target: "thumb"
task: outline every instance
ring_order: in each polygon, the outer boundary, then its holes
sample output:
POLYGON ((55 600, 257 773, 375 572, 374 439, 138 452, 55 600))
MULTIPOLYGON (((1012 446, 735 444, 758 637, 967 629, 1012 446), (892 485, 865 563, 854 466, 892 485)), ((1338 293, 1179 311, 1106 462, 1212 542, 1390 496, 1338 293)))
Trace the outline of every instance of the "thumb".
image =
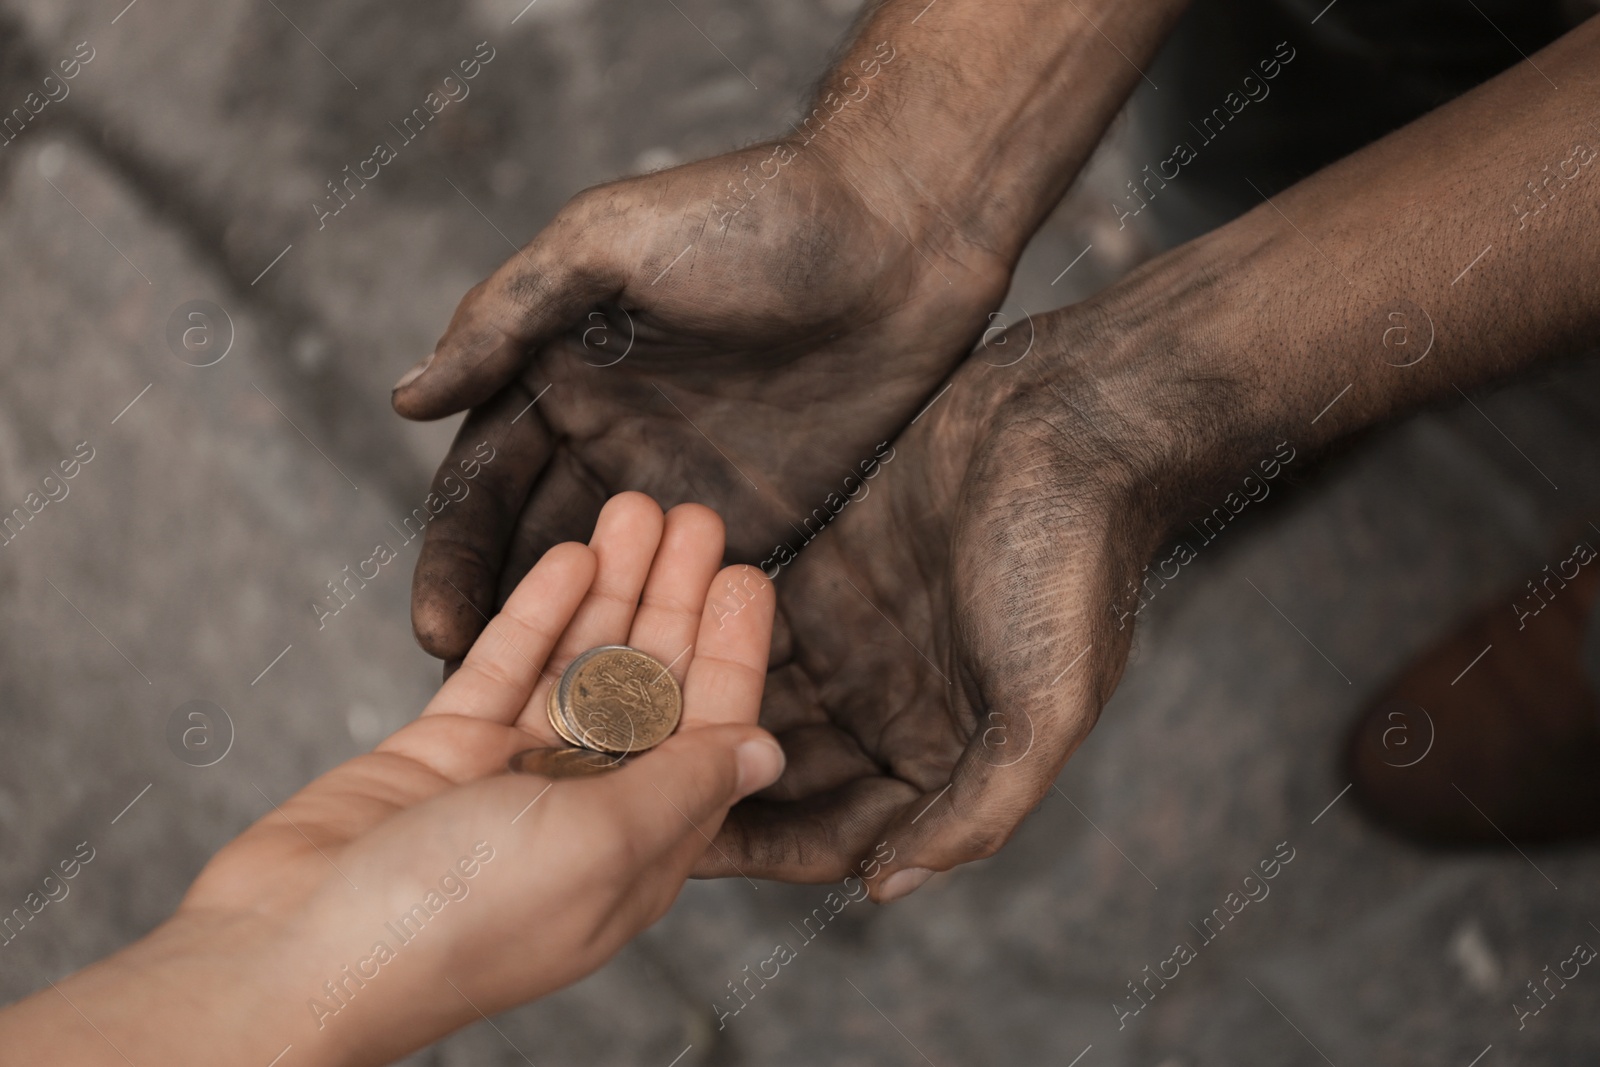
POLYGON ((478 405, 499 391, 526 365, 530 352, 580 321, 584 313, 620 292, 624 282, 610 255, 610 234, 596 225, 583 223, 579 212, 569 205, 550 225, 463 298, 433 352, 404 375, 393 390, 392 403, 397 412, 408 419, 435 419, 478 405))
POLYGON ((1088 735, 1121 675, 1134 629, 1105 608, 1116 601, 1115 577, 1138 573, 1139 548, 1132 539, 1109 552, 1098 544, 1099 530, 1064 531, 1047 528, 1036 516, 1009 516, 1013 540, 1008 552, 968 556, 974 562, 957 581, 957 594, 969 617, 958 646, 973 732, 948 781, 908 803, 883 834, 896 851, 872 892, 883 903, 907 894, 936 872, 993 855, 1051 790, 1067 760, 1088 735))
POLYGON ((786 758, 776 740, 759 726, 730 724, 701 727, 677 734, 613 774, 575 782, 574 801, 600 807, 625 839, 621 843, 635 856, 659 856, 692 842, 695 857, 706 848, 728 810, 735 802, 775 782, 782 772, 786 758))

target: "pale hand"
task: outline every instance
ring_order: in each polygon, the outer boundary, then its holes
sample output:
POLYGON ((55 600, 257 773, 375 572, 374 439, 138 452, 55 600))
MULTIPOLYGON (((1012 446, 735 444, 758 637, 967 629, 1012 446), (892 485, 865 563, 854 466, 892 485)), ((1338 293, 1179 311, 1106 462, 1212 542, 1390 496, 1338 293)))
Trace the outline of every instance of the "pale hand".
POLYGON ((204 869, 172 920, 133 946, 0 1014, 0 1062, 122 1062, 113 1047, 140 1063, 265 1064, 291 1043, 296 1064, 384 1064, 467 1023, 554 990, 589 973, 665 912, 735 800, 773 781, 782 766, 781 751, 755 723, 765 675, 773 605, 771 585, 749 567, 718 571, 723 546, 721 521, 706 508, 688 504, 665 515, 649 499, 630 493, 605 506, 590 545, 560 544, 534 567, 418 720, 284 800, 225 848, 204 869), (508 759, 525 748, 560 745, 543 716, 546 686, 578 652, 601 644, 630 644, 669 664, 684 691, 682 726, 659 747, 600 777, 554 781, 506 772, 508 759), (742 590, 742 611, 710 611, 707 596, 730 585, 742 590))

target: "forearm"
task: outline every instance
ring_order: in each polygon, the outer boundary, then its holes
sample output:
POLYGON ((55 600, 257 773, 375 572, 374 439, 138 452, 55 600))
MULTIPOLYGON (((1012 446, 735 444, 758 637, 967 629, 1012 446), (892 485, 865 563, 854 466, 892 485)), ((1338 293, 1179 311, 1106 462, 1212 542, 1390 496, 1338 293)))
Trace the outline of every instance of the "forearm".
POLYGON ((864 197, 918 245, 940 250, 967 244, 1014 262, 1028 238, 1056 204, 1135 86, 1186 4, 1186 0, 1029 0, 887 0, 865 20, 853 44, 823 84, 815 103, 783 143, 800 153, 811 147, 846 162, 864 197))
POLYGON ((318 1034, 305 1005, 304 984, 285 961, 280 936, 255 925, 216 927, 173 919, 115 954, 53 984, 0 1012, 0 1064, 122 1065, 127 1062, 184 1065, 266 1064, 287 1045, 295 1045, 296 1063, 331 1066, 345 1061, 338 1034, 318 1034))
POLYGON ((1195 383, 1223 383, 1206 399, 1176 462, 1207 462, 1273 438, 1313 445, 1556 355, 1596 346, 1600 317, 1600 23, 1596 18, 1533 57, 1476 90, 1287 190, 1230 225, 1148 264, 1097 305, 1143 346, 1141 378, 1172 397, 1204 395, 1195 383))

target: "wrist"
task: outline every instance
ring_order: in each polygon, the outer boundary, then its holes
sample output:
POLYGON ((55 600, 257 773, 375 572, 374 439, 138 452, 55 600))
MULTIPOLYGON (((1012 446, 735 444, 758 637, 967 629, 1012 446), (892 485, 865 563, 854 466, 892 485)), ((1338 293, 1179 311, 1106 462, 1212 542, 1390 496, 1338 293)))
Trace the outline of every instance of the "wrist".
POLYGON ((1217 230, 1153 260, 1093 300, 1090 310, 1100 335, 1112 338, 1104 357, 1096 357, 1088 373, 1116 381, 1121 418, 1141 427, 1153 450, 1140 475, 1181 494, 1226 476, 1287 437, 1308 446, 1324 441, 1326 428, 1312 425, 1304 408, 1323 388, 1318 379, 1325 370, 1330 380, 1343 373, 1334 366, 1312 367, 1313 361, 1293 358, 1273 319, 1283 302, 1262 279, 1277 277, 1286 268, 1283 235, 1265 228, 1235 225, 1217 230))
POLYGON ((881 144, 836 130, 815 138, 803 127, 779 143, 779 151, 808 155, 838 183, 840 193, 858 203, 866 217, 885 220, 893 231, 881 253, 884 261, 899 264, 916 278, 915 291, 942 303, 954 300, 989 310, 1003 298, 1027 236, 1018 231, 1015 240, 993 241, 964 222, 978 191, 951 177, 925 181, 883 153, 881 144))
POLYGON ((844 163, 855 181, 880 194, 898 227, 927 255, 987 253, 1011 266, 1099 142, 1183 8, 1187 0, 1084 0, 1070 5, 1028 0, 997 8, 970 0, 887 0, 862 27, 855 43, 825 80, 794 134, 844 163))
POLYGON ((1073 484, 1079 497, 1099 499, 1129 524, 1129 538, 1154 546, 1192 511, 1197 500, 1225 491, 1264 460, 1281 459, 1288 449, 1306 452, 1327 438, 1302 410, 1301 391, 1315 389, 1299 373, 1286 374, 1239 278, 1249 263, 1271 259, 1273 238, 1253 247, 1254 234, 1196 241, 1141 268, 1117 286, 1087 301, 1013 325, 1001 338, 989 338, 972 360, 985 381, 984 434, 1000 427, 1037 426, 1061 442, 1062 470, 1055 477, 1073 484))

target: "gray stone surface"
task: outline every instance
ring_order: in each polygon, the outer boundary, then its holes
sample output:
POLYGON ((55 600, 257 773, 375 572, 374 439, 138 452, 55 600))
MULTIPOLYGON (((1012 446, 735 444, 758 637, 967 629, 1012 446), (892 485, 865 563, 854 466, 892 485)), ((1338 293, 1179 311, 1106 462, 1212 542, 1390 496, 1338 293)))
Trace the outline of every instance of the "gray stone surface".
MULTIPOLYGON (((0 998, 13 999, 114 949, 161 920, 209 853, 310 777, 409 719, 431 692, 437 669, 411 642, 405 607, 413 547, 319 633, 306 602, 418 500, 450 427, 409 427, 388 414, 387 385, 429 347, 459 296, 584 184, 733 146, 780 127, 854 11, 844 2, 685 0, 537 0, 487 0, 451 4, 186 2, 84 3, 2 0, 0 88, 10 102, 81 39, 97 49, 70 96, 0 154, 0 505, 9 510, 82 440, 96 450, 64 500, 49 505, 1 555, 0 900, 21 900, 44 868, 87 839, 98 853, 71 893, 0 953, 0 998), (498 50, 468 98, 320 232, 309 204, 329 179, 485 38, 498 50), (192 769, 169 754, 162 734, 171 709, 196 697, 222 704, 238 729, 234 748, 219 766, 192 769), (163 338, 172 309, 197 297, 226 307, 237 334, 227 360, 202 370, 175 360, 163 338), (753 89, 688 21, 691 17, 761 88, 753 89)), ((894 909, 852 904, 721 1031, 710 1004, 820 903, 826 888, 694 882, 668 917, 590 980, 419 1052, 413 1064, 660 1064, 868 1064, 1182 1065, 1303 1063, 1468 1065, 1576 1063, 1600 1052, 1600 980, 1580 980, 1519 1034, 1510 1006, 1522 982, 1595 932, 1595 850, 1436 858, 1381 837, 1342 800, 1332 755, 1350 716, 1384 679, 1464 611, 1539 568, 1575 520, 1600 502, 1595 365, 1579 363, 1479 401, 1388 428, 1296 479, 1189 565, 1144 615, 1135 662, 1100 726, 1011 845, 995 859, 942 876, 894 909), (1112 1003, 1285 840, 1296 859, 1148 1008, 1119 1031, 1112 1003)), ((1029 249, 1006 314, 1043 311, 1105 283, 1150 251, 1151 232, 1117 229, 1102 195, 1120 182, 1116 138, 1029 249), (1059 283, 1056 275, 1088 244, 1096 249, 1059 283)))

